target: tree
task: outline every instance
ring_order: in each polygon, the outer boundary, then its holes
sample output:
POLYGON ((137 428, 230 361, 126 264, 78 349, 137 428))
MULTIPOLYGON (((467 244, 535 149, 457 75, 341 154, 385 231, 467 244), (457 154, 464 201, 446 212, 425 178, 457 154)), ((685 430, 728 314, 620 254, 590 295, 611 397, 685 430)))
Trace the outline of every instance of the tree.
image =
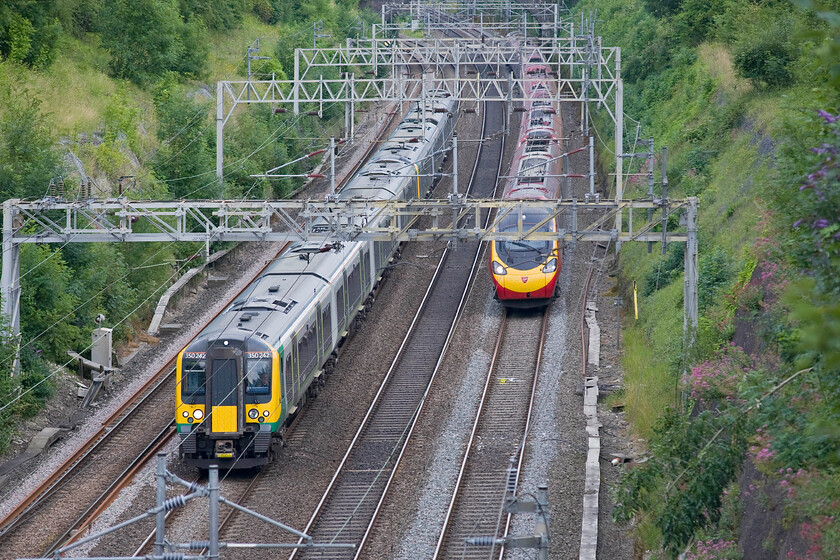
POLYGON ((68 291, 72 276, 72 272, 59 253, 46 246, 37 246, 28 244, 21 248, 20 264, 22 277, 21 288, 21 323, 23 344, 38 337, 31 347, 43 351, 47 358, 56 361, 64 360, 68 349, 76 348, 81 336, 80 329, 70 322, 76 309, 77 299, 68 291))
POLYGON ((153 166, 158 179, 165 180, 172 198, 213 198, 219 195, 217 183, 213 180, 216 175, 206 173, 215 169, 210 142, 206 103, 202 104, 194 98, 187 97, 182 88, 172 83, 158 89, 155 99, 155 108, 159 126, 157 132, 161 145, 154 158, 153 166))
POLYGON ((52 61, 61 31, 55 1, 17 0, 8 0, 0 6, 0 57, 37 68, 47 67, 52 61))
POLYGON ((54 141, 51 130, 51 124, 40 108, 40 101, 33 93, 26 89, 6 85, 0 87, 0 168, 0 199, 13 198, 40 197, 46 192, 50 179, 60 174, 61 170, 59 157, 53 149, 54 141))
POLYGON ((175 0, 116 0, 107 10, 103 10, 101 31, 102 43, 112 56, 111 67, 115 75, 139 83, 147 83, 159 77, 169 70, 195 77, 202 75, 205 67, 206 47, 202 41, 203 27, 200 21, 184 23, 175 0))

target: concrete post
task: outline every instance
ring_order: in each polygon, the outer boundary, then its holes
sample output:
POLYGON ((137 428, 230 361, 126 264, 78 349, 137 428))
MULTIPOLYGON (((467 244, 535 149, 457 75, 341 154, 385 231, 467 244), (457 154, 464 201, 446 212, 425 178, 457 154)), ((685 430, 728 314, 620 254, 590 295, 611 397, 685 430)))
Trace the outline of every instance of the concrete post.
POLYGON ((209 507, 209 535, 208 558, 211 560, 217 560, 219 557, 219 490, 218 465, 211 465, 208 473, 209 507))
POLYGON ((453 163, 453 178, 452 187, 454 196, 457 197, 459 193, 458 184, 458 149, 457 134, 453 134, 452 141, 453 163))
POLYGON ((547 560, 548 556, 548 540, 549 530, 548 487, 545 483, 539 485, 536 494, 537 510, 536 523, 534 532, 540 539, 540 544, 538 550, 538 560, 547 560))
POLYGON ((350 72, 350 90, 349 88, 350 96, 350 131, 347 140, 349 142, 351 142, 355 135, 355 74, 350 72))
POLYGON ((686 216, 687 220, 687 230, 688 238, 685 251, 684 273, 684 344, 687 354, 693 348, 698 324, 698 283, 699 279, 698 264, 698 249, 697 226, 696 222, 698 205, 697 197, 689 197, 686 216))
POLYGON ((336 189, 335 164, 335 138, 330 136, 330 195, 335 195, 336 189))
POLYGON ((8 322, 9 333, 16 348, 12 371, 13 376, 20 374, 20 272, 19 268, 20 254, 20 245, 13 243, 15 213, 12 206, 20 200, 14 199, 3 202, 3 245, 2 268, 2 279, 0 279, 0 294, 2 298, 2 312, 8 322))
POLYGON ((295 49, 294 66, 294 84, 292 89, 293 97, 293 110, 294 114, 299 114, 300 107, 299 106, 299 98, 300 94, 299 90, 300 86, 300 53, 298 49, 295 49))
POLYGON ((216 175, 220 185, 223 183, 223 138, 224 116, 223 82, 217 82, 216 101, 216 175))
POLYGON ((102 365, 108 368, 112 367, 112 328, 96 328, 92 333, 91 361, 102 365))
MULTIPOLYGON (((344 136, 349 139, 350 135, 350 100, 344 102, 344 136)), ((345 88, 345 92, 348 97, 350 93, 349 86, 349 73, 344 72, 345 88)))
MULTIPOLYGON (((621 53, 620 48, 616 48, 615 77, 616 90, 615 99, 615 146, 616 168, 616 203, 620 203, 623 197, 623 82, 620 75, 621 63, 621 53)), ((615 228, 620 236, 622 229, 623 212, 619 211, 616 215, 615 228)), ((620 241, 616 243, 616 252, 620 251, 620 241)))
POLYGON ((156 506, 161 509, 156 515, 155 550, 155 556, 162 557, 164 552, 165 534, 165 523, 166 511, 162 507, 166 499, 166 480, 165 476, 166 470, 166 453, 161 452, 157 454, 156 478, 156 506))
POLYGON ((595 178, 594 155, 594 136, 590 134, 589 139, 589 194, 594 196, 595 190, 594 186, 595 184, 595 178))

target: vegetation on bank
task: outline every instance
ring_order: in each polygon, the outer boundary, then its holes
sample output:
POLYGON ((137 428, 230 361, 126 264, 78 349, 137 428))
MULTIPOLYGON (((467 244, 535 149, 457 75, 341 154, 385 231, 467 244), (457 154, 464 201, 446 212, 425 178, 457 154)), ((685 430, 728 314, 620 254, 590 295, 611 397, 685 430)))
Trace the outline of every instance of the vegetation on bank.
MULTIPOLYGON (((833 558, 840 556, 840 532, 835 521, 840 505, 840 275, 840 2, 713 0, 583 0, 574 8, 578 12, 596 11, 604 44, 622 47, 626 114, 641 121, 643 137, 669 148, 669 194, 674 197, 697 196, 700 202, 700 325, 694 352, 685 354, 682 343, 682 246, 672 245, 665 256, 633 244, 622 248, 621 273, 624 286, 638 285, 641 317, 627 328, 625 400, 633 431, 647 441, 649 461, 627 471, 615 494, 617 519, 635 522, 641 546, 656 556, 707 559, 768 557, 833 558), (765 544, 757 544, 753 535, 738 532, 743 511, 770 510, 775 499, 782 501, 765 544)), ((610 161, 609 123, 601 122, 602 161, 610 161)), ((645 197, 646 187, 629 182, 626 196, 645 197)), ((624 145, 633 145, 634 130, 629 130, 624 145)))
MULTIPOLYGON (((225 184, 215 180, 215 80, 245 78, 247 49, 260 37, 260 55, 272 58, 252 61, 253 76, 283 78, 292 72, 294 48, 311 46, 314 21, 323 20, 319 46, 333 45, 362 32, 376 16, 359 10, 357 0, 112 0, 10 0, 0 4, 0 198, 42 198, 62 176, 67 198, 78 197, 81 164, 97 198, 115 196, 119 187, 131 198, 281 198, 302 183, 298 178, 269 182, 249 177, 316 149, 330 133, 339 134, 337 117, 343 116, 343 106, 324 106, 324 118, 278 114, 262 104, 237 112, 225 128, 225 184)), ((9 376, 16 341, 0 326, 0 453, 7 447, 15 419, 35 414, 52 389, 51 377, 66 360, 66 349, 82 351, 89 345, 95 317, 101 312, 107 318, 102 326, 114 327, 117 342, 124 341, 145 324, 161 292, 201 254, 200 244, 70 244, 23 247, 21 257, 22 295, 21 337, 22 375, 9 376)), ((291 174, 308 171, 307 163, 286 167, 291 174)), ((324 77, 338 76, 338 69, 328 68, 324 77)))

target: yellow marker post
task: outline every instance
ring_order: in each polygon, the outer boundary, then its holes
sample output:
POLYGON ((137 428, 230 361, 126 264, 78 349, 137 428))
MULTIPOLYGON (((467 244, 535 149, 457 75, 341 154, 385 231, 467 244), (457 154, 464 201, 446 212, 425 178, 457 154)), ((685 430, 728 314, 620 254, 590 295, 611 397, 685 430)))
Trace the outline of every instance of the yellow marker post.
POLYGON ((636 283, 634 280, 633 289, 633 294, 634 310, 635 320, 638 320, 638 309, 637 288, 636 283))

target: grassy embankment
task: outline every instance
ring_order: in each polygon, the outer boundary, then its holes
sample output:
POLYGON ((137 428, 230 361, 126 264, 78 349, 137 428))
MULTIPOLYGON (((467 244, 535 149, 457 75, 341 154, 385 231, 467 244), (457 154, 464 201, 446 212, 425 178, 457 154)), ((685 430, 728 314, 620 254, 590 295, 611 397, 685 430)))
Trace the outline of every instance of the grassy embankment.
MULTIPOLYGON (((835 170, 836 114, 840 105, 837 82, 838 17, 801 9, 785 2, 749 3, 721 0, 710 3, 642 0, 585 0, 575 7, 584 14, 595 8, 605 45, 622 47, 626 115, 642 122, 642 141, 653 135, 658 149, 667 146, 671 198, 696 196, 699 200, 700 325, 694 350, 683 352, 683 250, 675 243, 663 257, 657 244, 650 255, 641 243, 622 247, 621 286, 628 297, 635 282, 639 293, 639 319, 626 318, 623 396, 634 436, 647 440, 652 461, 628 473, 617 493, 619 519, 636 519, 641 547, 661 558, 687 551, 690 558, 735 558, 763 554, 826 559, 839 550, 840 534, 830 521, 840 512, 840 495, 824 490, 838 480, 838 431, 830 427, 838 409, 836 345, 829 341, 836 311, 825 306, 836 292, 836 229, 838 185, 835 170), (765 508, 780 495, 785 496, 767 531, 802 535, 797 543, 770 540, 757 552, 749 536, 738 534, 739 511, 765 508), (756 466, 768 490, 738 489, 737 479, 744 461, 756 466), (745 355, 731 345, 735 339, 753 355, 745 355), (793 380, 781 390, 776 386, 789 377, 793 380), (689 396, 684 410, 681 396, 689 396)), ((601 161, 612 161, 611 122, 601 121, 601 161)), ((646 197, 646 184, 630 179, 626 197, 646 197)), ((632 151, 634 130, 625 132, 625 150, 632 151)))

